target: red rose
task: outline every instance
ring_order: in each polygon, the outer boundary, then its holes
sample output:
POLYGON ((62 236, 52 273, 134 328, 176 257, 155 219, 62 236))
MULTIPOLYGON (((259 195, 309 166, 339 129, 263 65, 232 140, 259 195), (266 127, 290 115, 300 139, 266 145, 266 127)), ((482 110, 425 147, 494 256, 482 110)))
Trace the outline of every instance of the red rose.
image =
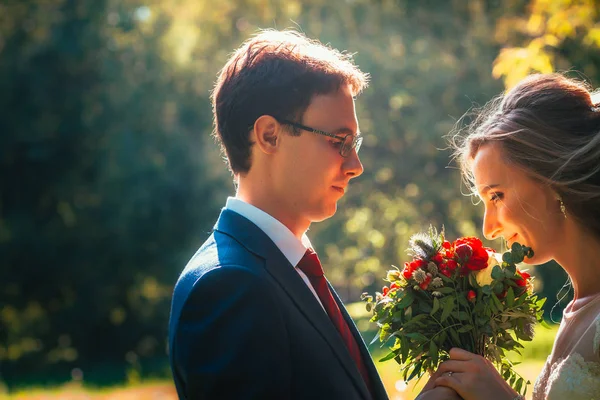
POLYGON ((457 267, 458 265, 456 261, 454 260, 448 260, 446 263, 447 268, 451 271, 454 271, 457 267))
POLYGON ((407 280, 411 278, 414 271, 418 268, 422 268, 426 266, 427 262, 424 260, 420 259, 416 259, 411 262, 407 262, 405 263, 405 267, 402 273, 405 278, 407 280))
POLYGON ((523 272, 519 270, 517 270, 517 274, 520 276, 515 279, 515 283, 519 286, 522 287, 526 287, 530 278, 530 274, 526 273, 528 272, 523 272))
POLYGON ((456 253, 458 260, 463 266, 463 273, 467 273, 471 271, 481 270, 486 268, 489 257, 489 255, 480 239, 473 237, 466 237, 464 238, 460 238, 454 242, 456 253))
POLYGON ((466 261, 472 256, 473 252, 473 250, 469 244, 465 243, 464 243, 457 246, 455 252, 457 257, 462 261, 466 261))
POLYGON ((425 281, 418 285, 424 290, 427 289, 428 286, 432 279, 431 276, 427 275, 425 281))
POLYGON ((474 302, 476 297, 476 293, 472 290, 469 290, 467 294, 467 297, 468 301, 474 302))
POLYGON ((443 256, 439 253, 432 257, 432 261, 439 265, 443 262, 443 256))
POLYGON ((402 274, 406 280, 410 279, 410 278, 412 275, 413 271, 410 264, 411 263, 405 262, 404 266, 405 266, 402 272, 402 274))

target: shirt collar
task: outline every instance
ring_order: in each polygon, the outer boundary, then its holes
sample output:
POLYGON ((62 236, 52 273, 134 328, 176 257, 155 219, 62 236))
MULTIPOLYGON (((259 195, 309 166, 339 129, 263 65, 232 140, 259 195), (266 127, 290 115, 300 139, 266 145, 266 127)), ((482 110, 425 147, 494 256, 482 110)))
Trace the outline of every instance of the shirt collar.
POLYGON ((303 256, 308 248, 313 248, 305 232, 302 236, 301 240, 295 237, 293 233, 283 224, 275 218, 262 210, 240 199, 232 197, 228 197, 225 208, 235 212, 246 218, 252 222, 264 232, 274 243, 284 255, 292 266, 296 266, 303 256))

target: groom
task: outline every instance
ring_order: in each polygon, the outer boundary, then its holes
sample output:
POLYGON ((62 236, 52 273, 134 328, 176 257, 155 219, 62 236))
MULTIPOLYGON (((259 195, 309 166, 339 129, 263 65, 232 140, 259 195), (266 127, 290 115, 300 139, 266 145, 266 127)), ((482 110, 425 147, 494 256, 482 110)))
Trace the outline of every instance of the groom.
POLYGON ((237 184, 236 196, 227 200, 211 235, 189 262, 175 286, 169 326, 170 362, 179 398, 187 399, 387 399, 386 392, 364 343, 340 299, 323 275, 320 263, 306 234, 310 224, 332 216, 351 179, 360 175, 364 169, 357 155, 361 142, 353 98, 367 86, 367 77, 343 54, 294 32, 264 31, 245 43, 234 53, 220 73, 213 95, 215 134, 225 153, 237 184))
MULTIPOLYGON (((170 363, 179 399, 387 399, 386 392, 364 343, 340 299, 324 277, 322 267, 306 234, 310 224, 332 216, 351 179, 361 175, 363 168, 357 155, 361 142, 353 99, 367 86, 367 77, 344 55, 294 32, 265 31, 248 41, 234 53, 221 72, 213 94, 215 133, 226 155, 237 184, 236 196, 227 200, 211 235, 189 262, 175 286, 169 326, 170 363)), ((439 386, 423 392, 420 400, 455 399, 454 391, 439 386)))

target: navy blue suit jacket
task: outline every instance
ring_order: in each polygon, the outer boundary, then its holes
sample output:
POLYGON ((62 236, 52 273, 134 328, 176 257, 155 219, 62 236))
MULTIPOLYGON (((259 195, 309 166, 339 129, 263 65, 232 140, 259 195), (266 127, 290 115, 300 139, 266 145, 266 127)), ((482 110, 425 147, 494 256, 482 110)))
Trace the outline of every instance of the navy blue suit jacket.
POLYGON ((286 258, 266 234, 249 220, 230 210, 223 210, 211 235, 186 266, 175 287, 172 304, 169 331, 170 362, 178 394, 181 399, 387 399, 387 395, 363 340, 336 293, 330 288, 359 345, 369 373, 373 392, 372 397, 338 332, 310 290, 286 258))

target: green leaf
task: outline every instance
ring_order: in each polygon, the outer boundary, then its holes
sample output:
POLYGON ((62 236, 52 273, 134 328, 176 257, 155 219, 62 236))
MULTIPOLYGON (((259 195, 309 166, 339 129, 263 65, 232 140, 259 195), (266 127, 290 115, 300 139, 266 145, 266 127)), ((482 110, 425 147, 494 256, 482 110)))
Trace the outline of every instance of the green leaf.
POLYGON ((515 275, 515 271, 511 271, 513 270, 511 268, 507 268, 503 270, 503 276, 509 279, 514 277, 515 275))
POLYGON ((392 351, 384 357, 380 359, 379 358, 379 362, 382 362, 387 361, 394 358, 397 354, 396 351, 392 351))
POLYGON ((505 252, 502 256, 502 260, 507 263, 510 264, 512 264, 512 254, 509 252, 505 252))
POLYGON ((465 311, 460 311, 457 316, 458 319, 462 321, 464 321, 470 319, 469 314, 465 311))
POLYGON ((464 333, 469 331, 473 329, 474 329, 473 325, 466 325, 458 329, 458 333, 464 333))
POLYGON ((403 309, 411 305, 414 299, 414 297, 411 292, 406 291, 403 293, 405 293, 401 300, 397 303, 395 307, 398 309, 403 309))
POLYGON ((401 343, 400 344, 400 352, 402 361, 405 362, 407 359, 410 348, 409 343, 406 337, 402 336, 400 338, 401 343))
POLYGON ((423 362, 424 361, 418 361, 415 365, 413 370, 406 380, 406 381, 410 381, 412 378, 421 373, 421 369, 423 362))
POLYGON ((496 280, 501 280, 499 279, 503 278, 504 272, 502 269, 499 265, 495 265, 492 270, 491 277, 496 280))
POLYGON ((421 333, 419 332, 409 332, 411 333, 407 333, 403 336, 422 342, 425 342, 429 339, 421 333))
POLYGON ((461 344, 460 338, 456 330, 452 328, 447 329, 450 333, 450 335, 454 341, 454 344, 458 346, 459 345, 461 344))
POLYGON ((449 297, 444 306, 440 319, 441 322, 444 322, 451 314, 454 308, 454 299, 449 297))
POLYGON ((434 365, 437 365, 439 356, 438 349, 437 345, 436 345, 435 341, 432 340, 430 343, 429 354, 432 360, 434 365))
POLYGON ((430 315, 433 315, 439 310, 440 306, 440 302, 437 297, 434 297, 433 301, 433 305, 432 309, 430 313, 430 315))
POLYGON ((500 312, 502 312, 504 310, 504 306, 502 304, 496 296, 497 295, 493 294, 491 296, 493 303, 499 311, 500 312))
POLYGON ((506 299, 506 304, 510 307, 512 307, 514 304, 514 300, 515 296, 514 295, 514 291, 512 287, 509 287, 507 292, 506 299))
POLYGON ((524 385, 524 380, 521 376, 517 381, 516 383, 515 390, 520 393, 522 391, 523 383, 524 385))

